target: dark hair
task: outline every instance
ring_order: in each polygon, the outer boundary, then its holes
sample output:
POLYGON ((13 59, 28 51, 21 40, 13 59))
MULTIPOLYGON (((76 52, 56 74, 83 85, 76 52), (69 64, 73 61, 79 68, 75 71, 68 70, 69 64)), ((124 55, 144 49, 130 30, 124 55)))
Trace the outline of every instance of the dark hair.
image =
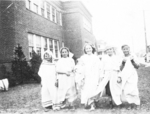
POLYGON ((62 51, 63 49, 67 50, 68 54, 68 58, 69 56, 69 49, 66 47, 64 47, 60 49, 60 53, 62 58, 62 51))
POLYGON ((122 50, 125 46, 130 47, 127 45, 122 45, 121 48, 122 50))
POLYGON ((87 54, 85 50, 85 48, 87 45, 91 46, 93 55, 96 51, 96 50, 92 45, 88 44, 87 43, 84 47, 84 53, 87 54))

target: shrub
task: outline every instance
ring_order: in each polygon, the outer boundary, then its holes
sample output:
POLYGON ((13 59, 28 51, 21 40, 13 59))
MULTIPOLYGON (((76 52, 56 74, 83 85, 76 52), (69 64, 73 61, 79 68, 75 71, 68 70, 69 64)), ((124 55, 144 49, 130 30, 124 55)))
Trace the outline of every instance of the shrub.
POLYGON ((35 81, 36 80, 39 84, 41 81, 41 79, 39 75, 38 74, 39 68, 41 64, 42 60, 40 56, 39 55, 34 52, 36 51, 32 51, 32 57, 30 61, 31 67, 32 75, 35 81))
POLYGON ((22 48, 19 43, 14 49, 13 53, 12 68, 11 66, 12 72, 12 74, 16 84, 22 84, 26 81, 29 81, 31 78, 31 70, 29 66, 27 61, 26 60, 25 56, 22 50, 22 48))

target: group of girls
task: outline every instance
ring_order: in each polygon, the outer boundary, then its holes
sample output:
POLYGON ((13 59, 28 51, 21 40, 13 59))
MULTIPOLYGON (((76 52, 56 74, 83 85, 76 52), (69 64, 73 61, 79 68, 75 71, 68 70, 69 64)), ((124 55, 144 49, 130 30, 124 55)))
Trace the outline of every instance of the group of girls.
POLYGON ((69 50, 66 46, 60 49, 61 58, 55 63, 53 55, 51 51, 45 51, 43 55, 43 61, 39 69, 38 73, 41 77, 42 81, 41 96, 42 105, 47 112, 50 109, 59 110, 67 107, 73 109, 75 109, 74 102, 77 98, 77 93, 80 93, 81 104, 84 104, 85 108, 90 106, 90 110, 96 109, 96 104, 99 100, 101 98, 105 95, 109 96, 110 100, 110 105, 111 107, 115 105, 119 106, 125 102, 131 104, 140 105, 140 101, 138 87, 138 77, 136 69, 140 66, 135 56, 130 53, 130 48, 127 44, 122 46, 122 50, 124 54, 123 59, 115 55, 115 51, 113 47, 107 47, 106 52, 101 61, 95 53, 95 49, 91 44, 86 44, 83 49, 84 53, 78 60, 78 62, 76 65, 73 59, 69 55, 69 50))

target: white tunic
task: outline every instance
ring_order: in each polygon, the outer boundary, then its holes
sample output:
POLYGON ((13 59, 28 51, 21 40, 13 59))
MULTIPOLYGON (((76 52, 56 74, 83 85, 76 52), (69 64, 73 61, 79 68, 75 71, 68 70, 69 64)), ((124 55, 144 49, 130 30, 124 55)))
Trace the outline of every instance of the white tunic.
MULTIPOLYGON (((122 82, 122 97, 121 97, 123 102, 134 103, 137 105, 140 105, 139 91, 138 88, 138 75, 136 70, 132 64, 130 59, 130 55, 129 57, 124 57, 126 58, 126 62, 121 74, 122 82)), ((134 61, 138 64, 136 59, 134 56, 134 61)))
POLYGON ((56 73, 55 64, 51 63, 48 62, 44 60, 41 65, 39 69, 39 72, 38 73, 41 78, 41 86, 42 84, 41 93, 42 106, 45 107, 49 107, 47 106, 53 105, 54 99, 55 93, 54 95, 55 91, 55 87, 56 73))
POLYGON ((96 91, 98 83, 99 83, 100 73, 100 67, 101 69, 100 61, 98 57, 99 56, 93 55, 95 54, 90 55, 84 54, 86 55, 83 55, 80 59, 81 64, 84 70, 82 71, 84 71, 83 76, 84 74, 84 82, 83 89, 81 91, 81 103, 83 104, 87 104, 88 100, 93 97, 93 93, 96 91))
MULTIPOLYGON (((68 76, 65 74, 59 74, 58 72, 57 76, 58 82, 58 87, 56 93, 55 100, 55 104, 58 105, 60 105, 66 98, 69 102, 73 102, 75 100, 76 96, 76 91, 75 87, 74 74, 72 73, 70 74, 72 75, 68 76)), ((72 72, 73 69, 75 65, 74 61, 73 59, 68 57, 69 58, 60 58, 57 63, 56 66, 56 71, 68 72, 72 72)))
POLYGON ((95 94, 96 95, 100 93, 101 93, 101 97, 102 95, 102 94, 109 80, 110 82, 109 87, 110 85, 110 90, 112 97, 112 98, 116 105, 120 105, 121 103, 120 99, 121 91, 121 86, 118 82, 117 84, 118 75, 119 77, 119 72, 118 72, 120 67, 118 66, 120 66, 120 62, 119 57, 115 56, 116 55, 110 56, 107 55, 103 57, 102 60, 102 64, 103 62, 102 68, 103 74, 100 75, 104 77, 103 78, 99 85, 97 90, 95 94))

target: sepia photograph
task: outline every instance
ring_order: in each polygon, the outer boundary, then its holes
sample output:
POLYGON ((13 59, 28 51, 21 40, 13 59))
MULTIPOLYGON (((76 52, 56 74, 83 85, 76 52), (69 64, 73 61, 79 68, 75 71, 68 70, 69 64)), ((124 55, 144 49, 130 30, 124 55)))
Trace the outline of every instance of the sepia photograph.
POLYGON ((0 114, 150 114, 150 0, 0 0, 0 114))

